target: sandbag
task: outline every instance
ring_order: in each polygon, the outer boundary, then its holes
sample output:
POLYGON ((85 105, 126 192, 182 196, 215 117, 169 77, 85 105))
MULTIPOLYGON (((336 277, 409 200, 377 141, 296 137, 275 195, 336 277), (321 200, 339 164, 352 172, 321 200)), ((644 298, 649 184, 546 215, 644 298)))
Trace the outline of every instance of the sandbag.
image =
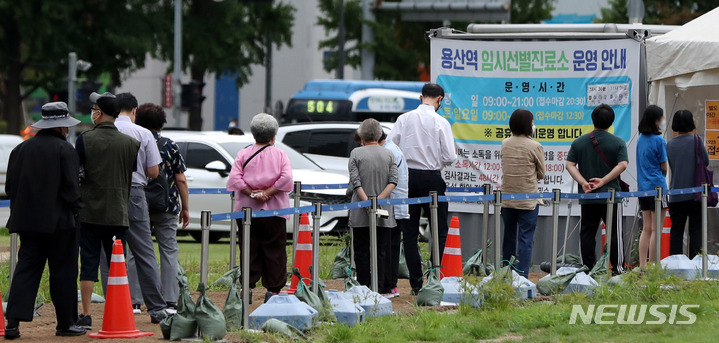
POLYGON ((160 323, 159 325, 163 336, 163 339, 168 340, 172 339, 171 338, 171 326, 175 315, 174 314, 164 318, 160 323))
POLYGON ((237 288, 237 280, 240 275, 239 269, 233 269, 232 279, 229 291, 222 311, 226 322, 226 330, 230 331, 234 329, 238 330, 242 328, 243 310, 243 303, 237 288))
POLYGON ((463 275, 467 275, 486 276, 483 270, 482 265, 482 250, 478 249, 476 253, 467 260, 463 267, 463 275))
POLYGON ((192 299, 189 289, 188 282, 185 272, 181 265, 178 264, 178 275, 177 277, 180 290, 180 294, 177 305, 178 306, 177 313, 168 317, 166 325, 169 324, 170 328, 169 335, 169 340, 182 340, 180 339, 195 337, 197 332, 197 323, 195 319, 195 304, 192 299))
POLYGON ((284 322, 277 319, 271 318, 264 323, 261 328, 264 332, 273 333, 278 333, 283 335, 289 338, 294 340, 301 339, 306 340, 307 338, 300 330, 284 322))
POLYGON ((340 250, 335 257, 333 262, 332 269, 332 279, 341 279, 346 277, 351 271, 351 255, 350 238, 348 234, 344 239, 345 240, 345 244, 340 250))
POLYGON ((195 307, 195 317, 198 326, 204 338, 212 340, 222 339, 226 334, 226 323, 224 315, 214 303, 210 299, 206 294, 206 287, 204 283, 199 283, 198 288, 200 294, 195 307))
POLYGON ((189 288, 188 280, 184 270, 178 262, 178 281, 179 285, 180 293, 177 304, 178 308, 178 313, 182 313, 186 315, 191 315, 194 319, 195 304, 192 298, 189 288))
POLYGON ((600 282, 608 280, 610 276, 607 269, 608 263, 608 254, 606 251, 599 260, 595 264, 591 271, 587 274, 593 278, 597 281, 600 282))
POLYGON ((565 290, 577 274, 581 272, 586 272, 589 268, 583 265, 582 267, 572 272, 561 275, 557 274, 553 276, 548 275, 540 279, 537 283, 537 291, 541 294, 549 296, 549 295, 558 294, 565 290))
POLYGON ((350 276, 352 275, 349 275, 345 277, 345 279, 344 290, 347 291, 353 287, 356 286, 360 286, 360 283, 355 279, 350 276))
POLYGON ((232 269, 227 272, 221 276, 214 282, 208 288, 215 288, 228 289, 233 282, 238 285, 240 285, 239 276, 236 280, 233 275, 236 272, 241 274, 239 265, 238 267, 232 269))
POLYGON ((187 338, 195 337, 197 332, 197 323, 195 319, 193 313, 192 317, 186 317, 185 315, 181 315, 179 312, 171 316, 172 320, 171 322, 170 335, 170 340, 175 341, 187 338))
POLYGON ((437 269, 433 268, 425 271, 426 282, 419 291, 417 295, 417 305, 422 306, 437 306, 441 303, 443 296, 444 292, 444 288, 441 284, 439 279, 436 275, 435 270, 437 269))
POLYGON ((408 268, 404 251, 404 244, 400 243, 399 259, 398 276, 399 279, 409 279, 409 276, 410 277, 408 268))
POLYGON ((304 302, 319 312, 323 311, 323 304, 318 295, 312 292, 303 281, 300 272, 298 268, 293 268, 293 275, 298 277, 297 289, 294 294, 300 301, 304 302))

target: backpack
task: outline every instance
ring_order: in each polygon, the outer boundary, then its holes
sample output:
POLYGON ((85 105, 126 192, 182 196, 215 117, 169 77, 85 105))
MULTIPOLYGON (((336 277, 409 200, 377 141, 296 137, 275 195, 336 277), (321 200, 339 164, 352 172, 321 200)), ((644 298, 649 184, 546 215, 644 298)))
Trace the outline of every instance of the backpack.
MULTIPOLYGON (((170 205, 169 196, 169 186, 167 176, 164 171, 161 164, 159 168, 158 176, 154 179, 150 180, 144 190, 145 190, 146 200, 148 204, 148 209, 150 214, 166 212, 170 205)), ((161 150, 164 145, 170 140, 164 137, 160 137, 157 142, 158 149, 161 150)))

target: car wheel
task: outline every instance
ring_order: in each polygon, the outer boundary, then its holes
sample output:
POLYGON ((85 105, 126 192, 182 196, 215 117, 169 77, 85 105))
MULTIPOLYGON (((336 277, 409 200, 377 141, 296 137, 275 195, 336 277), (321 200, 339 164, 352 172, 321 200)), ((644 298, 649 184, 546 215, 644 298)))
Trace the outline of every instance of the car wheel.
MULTIPOLYGON (((221 232, 212 232, 212 230, 209 234, 209 243, 216 243, 221 239, 227 235, 227 233, 221 232)), ((192 231, 188 233, 190 234, 190 235, 196 242, 201 243, 202 241, 202 231, 192 231)))

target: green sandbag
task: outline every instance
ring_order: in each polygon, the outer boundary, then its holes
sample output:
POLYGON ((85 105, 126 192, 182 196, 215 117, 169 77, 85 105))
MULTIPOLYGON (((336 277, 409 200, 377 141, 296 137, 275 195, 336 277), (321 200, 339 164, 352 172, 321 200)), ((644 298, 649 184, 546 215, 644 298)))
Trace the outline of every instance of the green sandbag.
POLYGON ((566 265, 575 265, 579 266, 583 265, 581 258, 577 255, 569 253, 565 254, 567 255, 559 254, 558 254, 556 258, 557 264, 559 264, 563 263, 566 265), (561 261, 564 259, 564 262, 561 261))
POLYGON ((426 282, 419 291, 417 295, 417 305, 422 306, 436 306, 440 305, 443 297, 444 289, 434 271, 437 269, 433 268, 428 270, 425 274, 426 278, 426 282))
POLYGON ((298 329, 284 322, 274 318, 271 318, 264 323, 261 327, 264 332, 273 333, 278 333, 283 335, 291 339, 295 340, 300 339, 307 340, 307 337, 298 329))
POLYGON ((476 253, 467 260, 463 267, 463 275, 468 275, 485 276, 482 267, 482 251, 480 248, 476 253))
POLYGON ((348 274, 351 269, 351 254, 350 239, 348 234, 344 239, 345 240, 345 244, 340 250, 335 257, 333 262, 332 269, 332 279, 340 279, 344 278, 348 274))
POLYGON ((348 275, 345 277, 344 290, 347 291, 353 287, 356 286, 360 286, 360 283, 355 279, 350 276, 352 275, 348 275))
POLYGON ((195 304, 191 296, 189 288, 188 280, 184 270, 181 265, 178 264, 178 281, 179 285, 180 293, 177 304, 178 308, 178 313, 181 313, 186 316, 190 316, 194 319, 195 304))
POLYGON ((178 262, 178 281, 180 290, 180 294, 177 305, 178 307, 177 313, 169 317, 171 319, 169 323, 170 325, 169 339, 174 341, 186 338, 195 337, 197 332, 197 323, 195 319, 195 304, 193 301, 189 290, 187 278, 184 270, 178 262))
POLYGON ((398 276, 399 279, 409 279, 410 275, 409 276, 409 271, 407 266, 406 259, 404 252, 404 244, 400 243, 399 259, 398 276))
POLYGON ((229 291, 222 311, 226 321, 226 330, 229 331, 242 328, 243 310, 243 304, 237 288, 237 280, 240 275, 239 269, 233 269, 232 279, 229 291))
POLYGON ((294 268, 293 273, 299 280, 297 284, 297 288, 294 295, 301 301, 306 303, 319 312, 323 311, 323 306, 322 302, 317 294, 311 292, 301 277, 300 272, 298 268, 294 268))
POLYGON ((221 276, 214 282, 208 288, 215 288, 228 289, 233 282, 238 285, 242 283, 237 283, 239 279, 235 279, 233 276, 235 272, 241 273, 239 266, 232 269, 227 272, 221 276))
POLYGON ((587 274, 594 279, 599 282, 606 281, 610 278, 608 272, 608 254, 606 251, 599 260, 595 264, 591 271, 587 274))
POLYGON ((200 294, 195 307, 195 317, 199 328, 204 338, 212 340, 222 339, 226 334, 226 325, 225 318, 222 312, 210 299, 206 294, 206 287, 204 283, 199 283, 198 288, 200 294))
POLYGON ((164 318, 160 323, 159 325, 164 339, 166 340, 170 340, 171 338, 171 327, 175 314, 169 316, 164 318))
MULTIPOLYGON (((326 287, 322 280, 316 280, 312 279, 309 285, 309 286, 310 291, 315 283, 318 285, 316 294, 320 300, 324 307, 325 306, 329 306, 330 302, 324 290, 325 286, 326 287)), ((313 275, 313 267, 311 264, 309 267, 310 274, 313 275)))
POLYGON ((182 339, 195 337, 197 333, 197 323, 193 316, 189 317, 182 315, 179 312, 171 317, 172 318, 170 334, 170 340, 173 341, 181 340, 182 339))
POLYGON ((536 286, 537 290, 540 294, 550 296, 548 295, 558 294, 565 290, 577 274, 581 272, 585 272, 589 269, 585 266, 580 267, 577 271, 566 274, 544 277, 538 281, 536 286))

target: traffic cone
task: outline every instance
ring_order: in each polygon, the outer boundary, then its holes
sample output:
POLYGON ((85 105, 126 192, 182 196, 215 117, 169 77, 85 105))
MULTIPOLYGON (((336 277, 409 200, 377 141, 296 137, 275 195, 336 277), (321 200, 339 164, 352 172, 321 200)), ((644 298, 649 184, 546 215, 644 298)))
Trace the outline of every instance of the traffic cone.
POLYGON ((670 235, 672 223, 668 211, 665 217, 662 230, 661 241, 661 259, 662 259, 670 255, 670 235))
POLYGON ((463 269, 461 247, 461 243, 459 227, 459 217, 453 216, 451 221, 441 262, 443 269, 440 278, 457 276, 460 277, 463 275, 462 271, 463 269))
MULTIPOLYGON (((293 267, 299 269, 301 277, 304 279, 311 279, 309 268, 312 263, 312 236, 309 220, 307 213, 302 213, 299 227, 293 267)), ((293 274, 291 281, 291 285, 288 291, 289 294, 294 294, 297 288, 297 284, 299 280, 298 277, 293 274)), ((304 282, 308 285, 307 281, 304 282)))
POLYGON ((153 332, 142 332, 136 329, 136 326, 132 308, 132 304, 122 244, 120 240, 115 240, 113 247, 108 281, 107 292, 102 329, 97 333, 89 334, 88 337, 99 338, 134 338, 153 335, 153 332))

